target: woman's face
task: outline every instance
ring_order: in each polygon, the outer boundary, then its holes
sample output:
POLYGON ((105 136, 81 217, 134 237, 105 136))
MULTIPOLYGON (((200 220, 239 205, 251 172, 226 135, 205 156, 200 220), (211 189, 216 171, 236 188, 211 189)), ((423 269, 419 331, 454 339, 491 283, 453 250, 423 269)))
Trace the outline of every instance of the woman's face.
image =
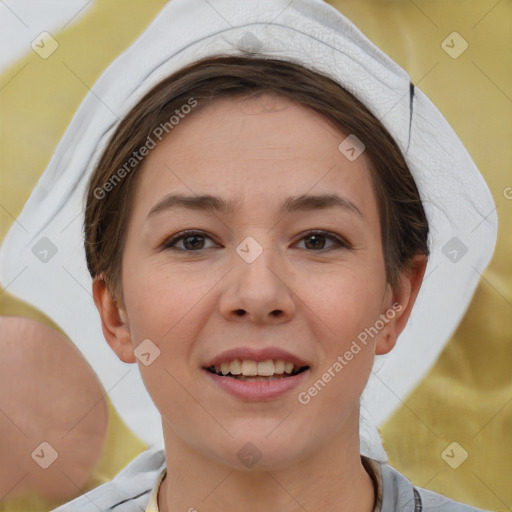
POLYGON ((358 401, 371 371, 374 355, 390 349, 396 337, 398 312, 391 307, 396 298, 386 281, 378 209, 365 153, 354 159, 361 147, 347 151, 348 141, 338 148, 347 137, 314 111, 281 98, 266 95, 256 99, 220 99, 199 107, 148 154, 138 177, 124 251, 122 271, 123 304, 114 349, 125 362, 135 362, 134 349, 146 387, 162 416, 166 443, 180 444, 193 452, 235 467, 249 467, 256 460, 259 468, 285 466, 310 455, 330 451, 334 443, 349 443, 358 452, 358 401))

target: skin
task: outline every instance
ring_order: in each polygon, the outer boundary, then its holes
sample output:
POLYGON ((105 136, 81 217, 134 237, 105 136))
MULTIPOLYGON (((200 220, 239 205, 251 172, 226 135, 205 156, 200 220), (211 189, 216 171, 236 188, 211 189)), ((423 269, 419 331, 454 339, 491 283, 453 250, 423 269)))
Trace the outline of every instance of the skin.
POLYGON ((160 349, 160 355, 149 367, 138 362, 145 385, 162 416, 168 474, 158 493, 160 511, 197 509, 203 511, 237 510, 254 511, 336 510, 371 511, 375 500, 371 480, 361 464, 359 449, 359 399, 370 373, 375 355, 390 352, 407 321, 425 270, 425 256, 416 257, 410 271, 402 274, 394 291, 386 281, 378 212, 365 153, 351 163, 337 148, 346 136, 318 113, 284 99, 267 95, 254 99, 220 99, 199 107, 148 155, 138 178, 124 251, 121 278, 122 296, 116 301, 100 278, 93 281, 93 292, 106 339, 121 360, 135 363, 134 349, 147 338, 160 349), (306 360, 310 368, 299 387, 273 400, 246 402, 214 387, 201 365, 227 349, 241 346, 261 348, 276 345, 306 360), (397 301, 402 309, 306 406, 298 402, 297 393, 308 389, 347 349, 360 332, 371 325, 397 301), (170 192, 190 195, 207 193, 240 202, 237 210, 226 213, 175 208, 147 215, 170 192), (343 196, 357 206, 363 216, 339 207, 279 214, 278 207, 288 196, 334 193, 343 196), (181 241, 172 248, 162 248, 163 241, 188 228, 204 231, 204 248, 195 251, 181 241), (256 260, 249 264, 235 252, 238 245, 250 235, 264 250, 256 260), (250 441, 263 456, 251 469, 246 468, 236 454, 250 441), (350 250, 324 237, 315 245, 305 232, 311 229, 325 230, 349 241, 350 250))

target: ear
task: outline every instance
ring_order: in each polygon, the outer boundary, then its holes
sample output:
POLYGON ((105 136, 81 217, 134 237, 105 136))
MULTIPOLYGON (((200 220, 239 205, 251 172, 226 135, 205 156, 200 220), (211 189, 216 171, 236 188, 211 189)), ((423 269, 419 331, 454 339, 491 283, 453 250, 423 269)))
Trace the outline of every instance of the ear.
POLYGON ((102 276, 94 278, 92 285, 93 298, 101 319, 103 333, 106 340, 111 348, 116 354, 120 360, 126 363, 132 363, 136 362, 129 326, 127 320, 126 312, 123 306, 118 304, 102 276))
POLYGON ((400 273, 397 285, 393 290, 390 285, 384 301, 382 315, 389 320, 380 334, 377 340, 375 352, 378 355, 386 354, 392 350, 399 336, 405 327, 409 318, 421 286, 426 268, 427 262, 427 257, 422 254, 413 257, 409 266, 400 273))

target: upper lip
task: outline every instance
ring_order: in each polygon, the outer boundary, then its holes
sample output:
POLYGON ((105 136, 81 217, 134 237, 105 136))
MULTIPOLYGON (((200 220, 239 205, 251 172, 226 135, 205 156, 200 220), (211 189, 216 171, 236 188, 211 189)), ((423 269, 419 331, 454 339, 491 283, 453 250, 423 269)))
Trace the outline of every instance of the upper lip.
POLYGON ((207 361, 203 366, 205 368, 209 368, 226 362, 230 362, 237 359, 241 361, 248 360, 259 362, 270 360, 281 360, 292 363, 297 367, 304 367, 309 365, 306 361, 289 352, 277 347, 269 347, 261 349, 257 349, 249 347, 239 347, 237 348, 227 350, 207 361))

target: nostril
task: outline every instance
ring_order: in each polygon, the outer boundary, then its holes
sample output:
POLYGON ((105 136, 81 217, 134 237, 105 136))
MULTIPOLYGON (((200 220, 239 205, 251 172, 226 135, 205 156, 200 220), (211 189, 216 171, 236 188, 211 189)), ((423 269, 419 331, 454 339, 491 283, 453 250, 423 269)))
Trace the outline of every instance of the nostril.
POLYGON ((243 316, 245 313, 246 312, 242 309, 239 309, 235 311, 235 315, 236 314, 239 316, 243 316))

